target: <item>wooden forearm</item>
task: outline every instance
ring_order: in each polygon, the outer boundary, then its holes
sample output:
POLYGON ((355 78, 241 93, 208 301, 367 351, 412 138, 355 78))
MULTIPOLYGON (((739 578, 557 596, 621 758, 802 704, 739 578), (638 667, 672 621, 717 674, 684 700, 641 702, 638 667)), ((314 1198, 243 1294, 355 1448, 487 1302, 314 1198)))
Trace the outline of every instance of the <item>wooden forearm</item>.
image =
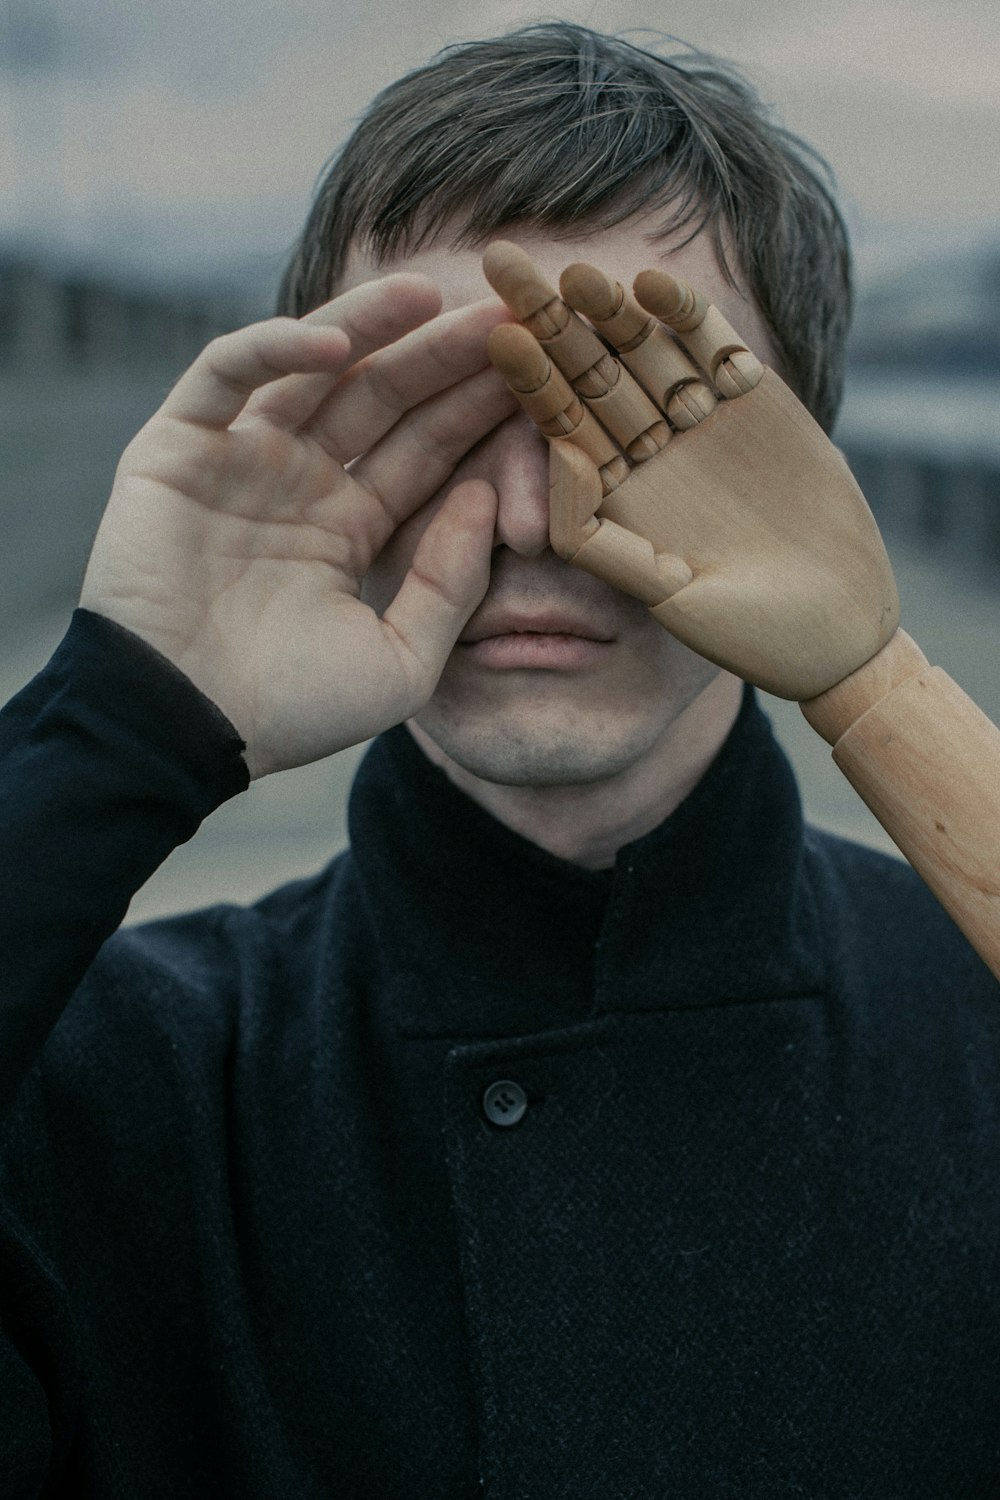
POLYGON ((915 643, 900 630, 874 658, 832 689, 800 705, 808 722, 833 746, 833 758, 870 809, 991 969, 1000 979, 1000 731, 941 668, 931 667, 915 643))

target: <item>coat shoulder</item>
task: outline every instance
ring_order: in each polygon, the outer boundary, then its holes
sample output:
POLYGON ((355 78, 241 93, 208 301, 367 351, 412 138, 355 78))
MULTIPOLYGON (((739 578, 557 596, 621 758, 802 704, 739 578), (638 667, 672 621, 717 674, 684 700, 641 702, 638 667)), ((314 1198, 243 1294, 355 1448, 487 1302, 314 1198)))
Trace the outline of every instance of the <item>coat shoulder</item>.
POLYGON ((847 967, 863 966, 883 988, 932 988, 960 995, 987 995, 995 1002, 1000 993, 999 983, 928 887, 904 859, 810 825, 805 836, 806 865, 825 928, 834 939, 834 954, 847 967))

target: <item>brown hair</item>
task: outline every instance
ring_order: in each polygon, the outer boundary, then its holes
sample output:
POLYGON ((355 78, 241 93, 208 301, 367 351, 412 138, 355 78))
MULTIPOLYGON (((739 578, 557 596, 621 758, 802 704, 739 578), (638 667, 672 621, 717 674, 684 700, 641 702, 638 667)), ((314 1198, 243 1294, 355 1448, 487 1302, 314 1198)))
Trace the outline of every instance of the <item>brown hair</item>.
POLYGON ((726 62, 691 49, 666 57, 572 23, 556 22, 527 26, 502 37, 453 45, 379 93, 325 173, 279 292, 279 312, 300 316, 333 295, 352 241, 382 260, 419 247, 455 216, 464 226, 458 244, 479 245, 515 222, 553 231, 610 227, 638 212, 662 213, 657 238, 687 241, 705 227, 712 232, 724 263, 727 244, 782 353, 785 378, 827 431, 834 421, 842 390, 844 347, 851 307, 850 256, 844 224, 832 195, 830 169, 813 149, 774 122, 750 85, 726 62))

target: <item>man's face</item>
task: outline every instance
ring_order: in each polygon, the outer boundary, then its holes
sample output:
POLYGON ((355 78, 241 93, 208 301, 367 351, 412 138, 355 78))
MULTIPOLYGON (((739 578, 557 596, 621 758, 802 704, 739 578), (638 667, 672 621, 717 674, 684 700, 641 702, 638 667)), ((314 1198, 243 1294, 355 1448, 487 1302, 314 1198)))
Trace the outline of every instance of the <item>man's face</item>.
MULTIPOLYGON (((512 415, 468 453, 445 488, 395 534, 368 574, 363 597, 381 612, 396 593, 424 528, 449 490, 464 479, 488 480, 499 496, 490 588, 454 647, 435 692, 415 722, 453 762, 488 782, 540 787, 598 782, 618 775, 659 751, 674 722, 720 671, 669 635, 639 602, 557 557, 548 542, 548 455, 546 442, 525 415, 512 415)), ((660 265, 704 292, 765 363, 779 363, 758 307, 728 283, 707 233, 668 255, 645 239, 648 227, 633 219, 605 231, 554 241, 535 231, 513 228, 502 235, 522 245, 556 287, 561 270, 572 261, 587 260, 629 286, 640 269, 660 265)), ((356 251, 349 260, 342 289, 404 269, 424 273, 440 287, 446 311, 491 295, 477 251, 451 248, 450 237, 441 236, 429 247, 379 268, 356 251)))

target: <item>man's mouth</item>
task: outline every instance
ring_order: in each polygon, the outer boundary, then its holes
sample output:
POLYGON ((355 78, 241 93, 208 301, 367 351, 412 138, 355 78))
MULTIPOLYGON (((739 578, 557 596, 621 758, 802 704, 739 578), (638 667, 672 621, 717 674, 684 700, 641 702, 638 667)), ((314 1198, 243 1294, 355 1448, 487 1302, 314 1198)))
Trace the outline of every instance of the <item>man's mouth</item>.
POLYGON ((584 667, 600 659, 614 639, 582 617, 565 611, 542 610, 538 611, 499 611, 485 613, 482 618, 471 621, 457 643, 464 648, 468 658, 478 665, 496 668, 543 668, 564 670, 584 667))

